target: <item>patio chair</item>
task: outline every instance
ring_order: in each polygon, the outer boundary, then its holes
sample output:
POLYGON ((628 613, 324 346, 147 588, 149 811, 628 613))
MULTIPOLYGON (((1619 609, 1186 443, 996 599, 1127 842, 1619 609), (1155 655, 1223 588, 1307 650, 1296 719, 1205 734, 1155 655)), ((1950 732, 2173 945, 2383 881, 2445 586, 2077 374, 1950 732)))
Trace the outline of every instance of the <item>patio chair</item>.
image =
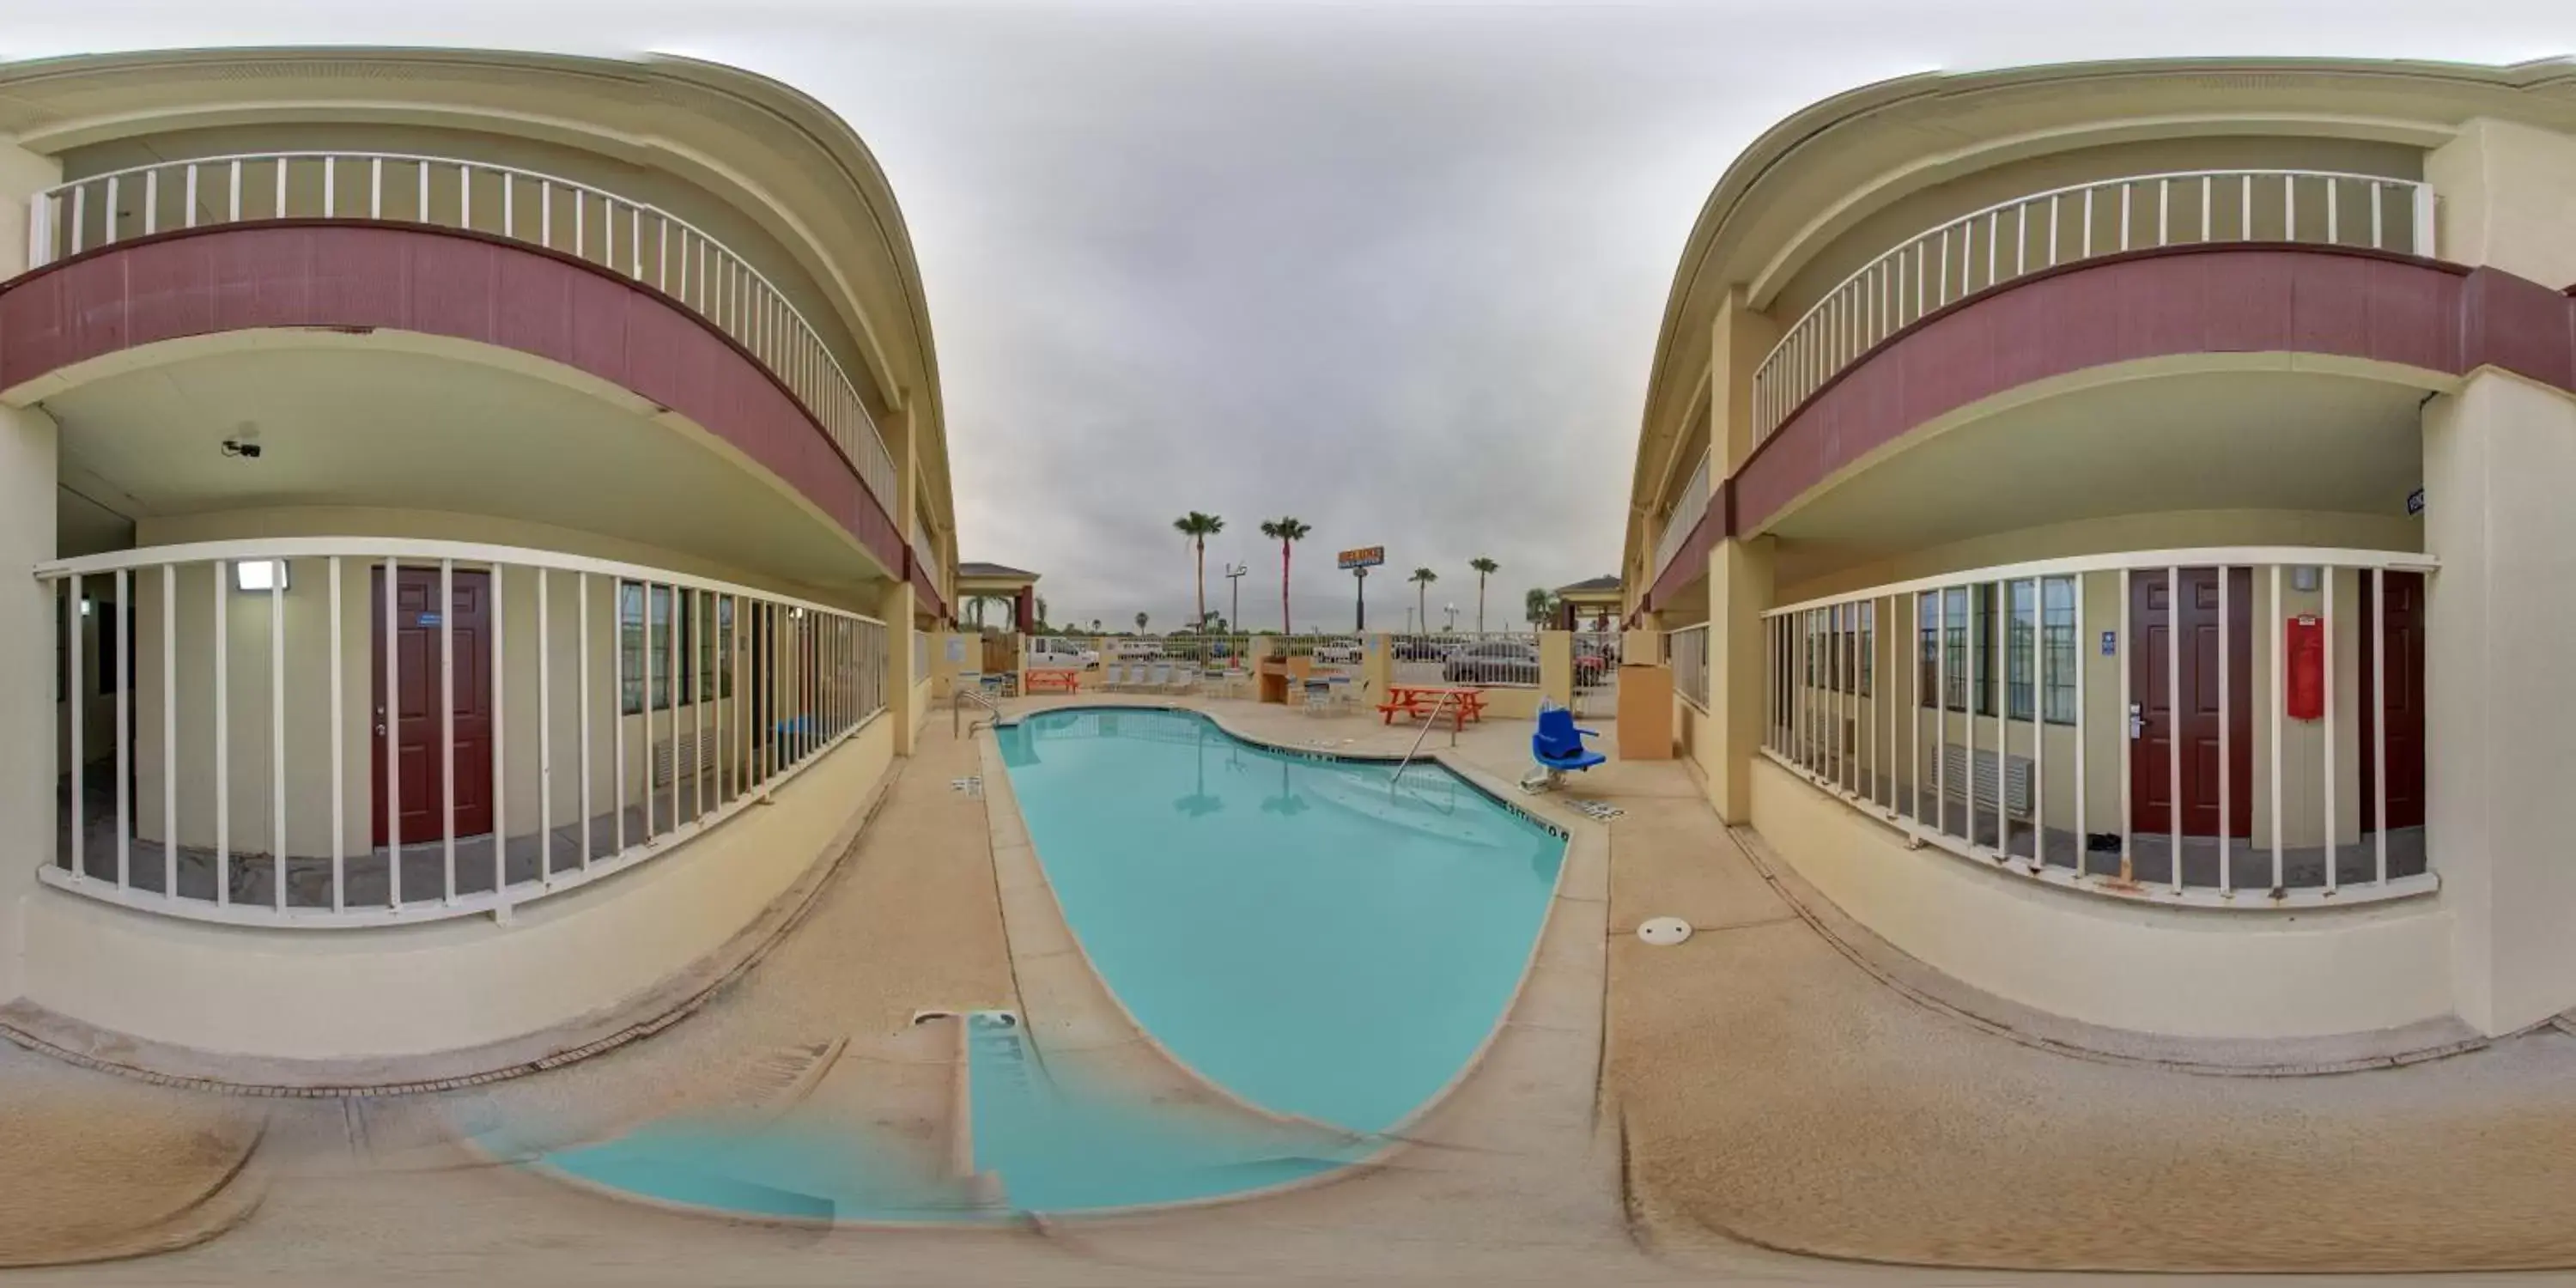
POLYGON ((1172 689, 1174 665, 1168 662, 1158 662, 1152 665, 1150 675, 1142 687, 1148 689, 1158 691, 1167 691, 1172 689))
POLYGON ((1117 692, 1126 690, 1128 684, 1127 675, 1128 668, 1124 663, 1104 666, 1102 680, 1103 691, 1117 692))
POLYGON ((1345 672, 1337 672, 1327 675, 1330 697, 1330 711, 1337 715, 1350 713, 1356 709, 1356 687, 1351 676, 1345 672))
POLYGON ((1302 702, 1304 714, 1312 717, 1330 714, 1333 702, 1332 686, 1329 678, 1322 676, 1311 676, 1302 683, 1302 702))
POLYGON ((1534 767, 1519 780, 1522 788, 1529 792, 1548 790, 1561 785, 1566 771, 1580 772, 1606 762, 1606 756, 1589 748, 1583 738, 1600 736, 1597 731, 1576 727, 1571 710, 1549 703, 1539 710, 1531 745, 1534 767))

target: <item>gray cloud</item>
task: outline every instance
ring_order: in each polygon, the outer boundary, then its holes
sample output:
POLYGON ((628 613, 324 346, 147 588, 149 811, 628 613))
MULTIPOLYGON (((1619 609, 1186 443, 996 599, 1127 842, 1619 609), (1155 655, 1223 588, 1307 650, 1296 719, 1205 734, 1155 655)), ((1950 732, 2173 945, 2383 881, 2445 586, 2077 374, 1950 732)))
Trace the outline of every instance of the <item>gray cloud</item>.
POLYGON ((1243 616, 1254 626, 1277 620, 1277 548, 1258 537, 1259 519, 1294 513, 1315 527, 1298 554, 1300 620, 1346 625, 1351 581, 1329 567, 1338 546, 1385 544, 1391 566, 1371 582, 1373 620, 1399 623, 1414 565, 1441 573, 1431 601, 1472 611, 1471 556, 1500 560, 1489 615, 1514 618, 1523 588, 1574 581, 1617 566, 1631 449, 1665 294, 1687 228, 1728 159, 1765 126, 1811 100, 1871 80, 1933 68, 2153 54, 2328 53, 2514 61, 2568 50, 2569 22, 2559 4, 2489 3, 2475 25, 2418 4, 2098 0, 2074 11, 2037 0, 1813 0, 1800 4, 1473 6, 864 6, 843 4, 493 3, 355 7, 327 0, 255 0, 204 10, 113 0, 13 19, 11 56, 94 48, 305 41, 650 48, 737 63, 797 84, 846 115, 892 175, 922 260, 942 362, 965 555, 1035 568, 1059 618, 1182 621, 1191 599, 1190 559, 1169 521, 1189 508, 1226 516, 1208 561, 1247 560, 1243 616))

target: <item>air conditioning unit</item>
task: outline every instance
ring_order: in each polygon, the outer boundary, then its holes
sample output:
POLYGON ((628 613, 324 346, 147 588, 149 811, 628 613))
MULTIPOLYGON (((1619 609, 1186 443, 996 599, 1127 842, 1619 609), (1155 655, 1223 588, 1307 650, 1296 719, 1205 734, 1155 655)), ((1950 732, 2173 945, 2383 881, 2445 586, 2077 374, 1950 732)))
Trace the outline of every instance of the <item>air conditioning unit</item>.
POLYGON ((715 754, 716 729, 710 728, 702 732, 684 731, 654 744, 651 783, 656 788, 690 780, 698 771, 700 765, 715 754))
MULTIPOLYGON (((1997 808, 1998 751, 1987 748, 1976 748, 1973 776, 1970 771, 1968 748, 1958 743, 1944 746, 1944 789, 1951 798, 1966 802, 1972 789, 1974 805, 1987 811, 1997 808)), ((2025 818, 2031 817, 2032 760, 2015 754, 2001 759, 2003 809, 2010 817, 2025 818)))

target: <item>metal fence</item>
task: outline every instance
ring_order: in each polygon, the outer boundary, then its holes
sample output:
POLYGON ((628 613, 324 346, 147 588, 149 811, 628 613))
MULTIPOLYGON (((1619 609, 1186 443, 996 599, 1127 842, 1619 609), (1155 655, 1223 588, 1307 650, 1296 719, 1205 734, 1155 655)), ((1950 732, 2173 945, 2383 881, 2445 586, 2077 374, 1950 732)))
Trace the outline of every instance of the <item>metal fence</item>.
POLYGON ((1400 684, 1460 684, 1490 687, 1536 687, 1540 682, 1540 652, 1537 632, 1522 631, 1408 633, 1390 636, 1392 680, 1400 684))
POLYGON ((1951 303, 2051 266, 2131 251, 2197 243, 2279 241, 2386 249, 2430 256, 2434 243, 2434 190, 2423 182, 2363 174, 2270 169, 2193 171, 2131 176, 2072 186, 2013 199, 1955 218, 1876 257, 1830 290, 1793 325, 1755 373, 1753 417, 1757 440, 1766 437, 1811 396, 1880 341, 1951 303))
POLYGON ((770 280, 735 251, 674 214, 564 177, 463 159, 377 152, 273 152, 151 163, 69 182, 38 192, 31 202, 31 268, 122 240, 185 228, 293 218, 394 221, 468 230, 571 255, 653 288, 704 318, 743 347, 787 386, 844 453, 880 503, 891 509, 898 495, 894 462, 857 388, 814 327, 770 280))
POLYGON ((1571 642, 1573 680, 1578 709, 1589 718, 1609 718, 1615 714, 1619 672, 1622 662, 1623 634, 1617 631, 1581 631, 1575 633, 1571 642))
POLYGON ((443 541, 303 538, 154 547, 40 564, 61 624, 52 684, 60 694, 58 829, 43 880, 77 893, 164 915, 254 925, 340 927, 423 921, 502 909, 624 870, 715 827, 860 729, 886 706, 888 636, 882 623, 835 608, 669 571, 529 549, 443 541))
POLYGON ((1970 570, 1829 597, 1768 612, 1769 757, 1926 842, 2024 874, 2090 889, 2230 908, 2345 903, 2433 889, 2423 810, 2429 771, 2423 753, 2424 591, 2435 562, 2423 554, 2334 549, 2248 548, 2141 552, 1970 570), (2361 674, 2338 680, 2338 655, 2355 659, 2361 674))

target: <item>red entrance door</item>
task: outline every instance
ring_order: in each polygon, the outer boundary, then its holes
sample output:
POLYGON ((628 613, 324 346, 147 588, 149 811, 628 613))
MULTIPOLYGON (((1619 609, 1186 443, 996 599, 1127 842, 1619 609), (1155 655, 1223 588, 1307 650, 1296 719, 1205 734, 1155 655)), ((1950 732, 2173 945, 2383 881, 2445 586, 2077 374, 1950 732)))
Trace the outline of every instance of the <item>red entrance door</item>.
POLYGON ((393 649, 397 699, 388 711, 384 568, 375 567, 371 603, 373 726, 373 837, 375 845, 389 844, 388 805, 391 794, 399 797, 401 844, 439 841, 447 835, 447 783, 442 774, 442 629, 452 629, 455 685, 445 702, 453 712, 453 745, 445 750, 453 769, 455 835, 465 837, 491 833, 492 698, 489 573, 457 569, 444 624, 438 604, 441 573, 435 568, 400 568, 396 592, 393 649), (398 765, 397 792, 387 792, 387 734, 390 726, 398 765))
POLYGON ((2251 570, 2231 569, 2228 576, 2226 649, 2229 698, 2223 713, 2219 699, 2221 653, 2218 569, 2183 568, 2180 596, 2169 595, 2165 571, 2131 574, 2131 697, 2137 714, 2131 747, 2132 831, 2160 834, 2172 831, 2175 793, 2180 792, 2184 835, 2219 836, 2221 773, 2227 774, 2228 836, 2251 835, 2251 570), (2227 753, 2223 765, 2220 750, 2221 719, 2227 722, 2227 753), (2180 740, 2180 782, 2174 780, 2173 745, 2180 740))
POLYGON ((2385 573, 2385 607, 2375 604, 2370 575, 2360 576, 2359 654, 2360 742, 2360 819, 2364 833, 2378 831, 2376 768, 2381 717, 2376 689, 2379 658, 2389 659, 2385 683, 2388 828, 2420 827, 2425 820, 2425 633, 2425 583, 2421 573, 2385 573))

